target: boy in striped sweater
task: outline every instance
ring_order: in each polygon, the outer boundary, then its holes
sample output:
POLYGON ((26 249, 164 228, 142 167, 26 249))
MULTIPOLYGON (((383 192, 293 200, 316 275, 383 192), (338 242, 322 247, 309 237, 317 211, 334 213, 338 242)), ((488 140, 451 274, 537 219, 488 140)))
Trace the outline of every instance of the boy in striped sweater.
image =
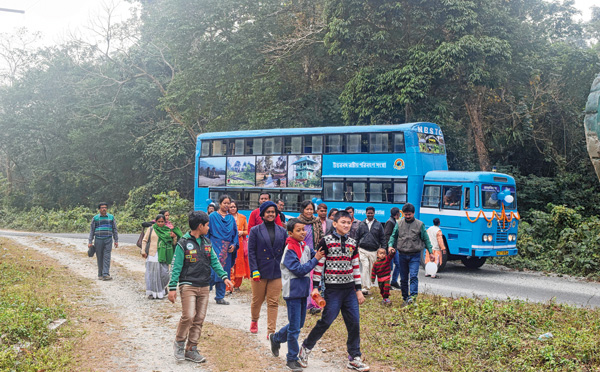
POLYGON ((347 367, 358 371, 369 371, 369 367, 361 360, 360 341, 360 324, 359 307, 365 300, 361 290, 361 283, 358 248, 355 239, 348 236, 352 223, 351 216, 345 211, 340 211, 335 215, 333 225, 335 230, 321 239, 317 249, 325 251, 325 257, 321 258, 314 270, 312 295, 319 293, 319 283, 325 282, 324 298, 326 303, 320 319, 304 341, 298 355, 300 365, 306 369, 308 362, 308 356, 315 345, 337 317, 341 309, 348 334, 347 342, 348 360, 347 367))
POLYGON ((377 278, 381 295, 383 299, 382 301, 384 305, 390 305, 391 303, 389 297, 390 291, 391 263, 395 253, 395 249, 391 249, 389 255, 384 247, 377 250, 377 260, 374 264, 372 270, 371 277, 371 281, 374 281, 376 276, 377 278))

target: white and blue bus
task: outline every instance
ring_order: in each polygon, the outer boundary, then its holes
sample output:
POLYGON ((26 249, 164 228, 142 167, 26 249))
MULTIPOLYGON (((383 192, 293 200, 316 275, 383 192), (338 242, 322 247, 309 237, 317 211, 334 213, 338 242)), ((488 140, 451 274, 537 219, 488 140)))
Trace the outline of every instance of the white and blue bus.
POLYGON ((206 133, 197 138, 194 205, 196 210, 206 210, 208 204, 223 194, 227 194, 237 201, 240 213, 247 215, 258 206, 259 194, 267 191, 273 200, 284 200, 286 216, 298 215, 300 203, 305 200, 322 200, 330 208, 343 209, 348 206, 355 207, 355 218, 364 220, 366 206, 375 206, 377 219, 383 223, 389 218, 390 209, 410 202, 416 206, 416 216, 430 226, 435 217, 440 218, 442 230, 448 243, 449 253, 444 259, 461 259, 468 267, 479 267, 490 257, 517 254, 516 239, 518 220, 514 179, 510 176, 493 172, 448 172, 444 136, 437 124, 423 122, 395 125, 353 126, 275 129, 206 133))

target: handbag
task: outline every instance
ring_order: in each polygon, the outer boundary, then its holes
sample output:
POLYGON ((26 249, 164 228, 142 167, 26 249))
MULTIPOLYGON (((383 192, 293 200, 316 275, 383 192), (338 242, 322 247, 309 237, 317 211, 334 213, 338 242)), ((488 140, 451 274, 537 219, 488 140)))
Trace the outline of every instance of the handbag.
POLYGON ((152 231, 150 231, 148 240, 145 247, 145 252, 147 256, 149 253, 150 245, 151 241, 152 231))
POLYGON ((145 233, 145 231, 143 227, 142 230, 139 236, 136 244, 140 249, 142 248, 143 240, 145 233))

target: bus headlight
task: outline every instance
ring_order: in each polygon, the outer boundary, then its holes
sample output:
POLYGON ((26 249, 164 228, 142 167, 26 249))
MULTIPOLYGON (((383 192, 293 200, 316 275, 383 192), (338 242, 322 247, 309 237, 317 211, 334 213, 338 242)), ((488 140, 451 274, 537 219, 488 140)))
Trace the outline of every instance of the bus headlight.
POLYGON ((512 241, 510 242, 516 241, 516 234, 509 234, 508 237, 508 241, 512 241))
POLYGON ((482 239, 483 242, 492 242, 493 239, 493 235, 489 234, 483 234, 482 239))

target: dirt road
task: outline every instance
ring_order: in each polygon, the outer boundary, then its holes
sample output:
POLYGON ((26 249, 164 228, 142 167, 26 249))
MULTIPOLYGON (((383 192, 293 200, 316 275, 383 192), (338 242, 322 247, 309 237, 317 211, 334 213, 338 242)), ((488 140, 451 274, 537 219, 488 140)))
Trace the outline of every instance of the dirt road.
MULTIPOLYGON (((172 346, 176 328, 181 312, 179 298, 175 305, 165 300, 148 300, 145 295, 144 275, 144 261, 137 253, 137 246, 124 245, 113 250, 111 271, 112 281, 97 281, 96 258, 87 258, 87 242, 83 239, 31 236, 10 236, 15 242, 56 260, 78 276, 93 280, 95 297, 89 300, 98 308, 122 320, 119 324, 104 324, 105 330, 118 352, 111 355, 98 355, 93 357, 98 363, 90 363, 95 370, 106 370, 106 365, 111 364, 111 370, 136 371, 272 371, 285 370, 285 354, 287 350, 283 343, 278 359, 271 355, 266 335, 266 318, 260 318, 258 335, 253 335, 248 331, 250 320, 250 309, 247 292, 227 297, 230 306, 216 305, 214 300, 210 300, 206 322, 224 329, 234 331, 239 339, 238 347, 226 351, 229 359, 228 369, 218 365, 219 360, 211 360, 211 350, 218 350, 222 347, 217 330, 207 332, 204 328, 200 347, 208 350, 200 350, 208 357, 208 363, 196 364, 187 361, 178 363, 174 360, 172 346)), ((307 372, 346 370, 342 356, 329 353, 313 352, 307 372)), ((287 323, 286 309, 280 305, 278 327, 287 323)), ((264 307, 260 315, 267 314, 264 307)))

